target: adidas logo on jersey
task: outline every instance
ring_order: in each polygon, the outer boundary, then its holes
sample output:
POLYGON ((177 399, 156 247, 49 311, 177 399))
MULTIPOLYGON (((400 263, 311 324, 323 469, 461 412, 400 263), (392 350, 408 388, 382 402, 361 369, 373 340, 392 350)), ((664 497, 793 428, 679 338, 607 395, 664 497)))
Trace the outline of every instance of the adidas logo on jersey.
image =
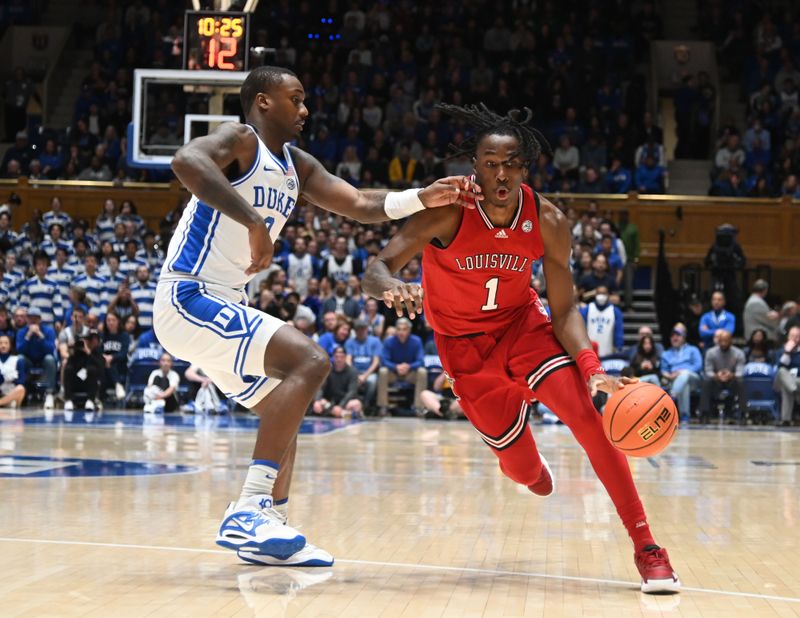
POLYGON ((495 234, 495 238, 499 238, 503 239, 508 238, 508 236, 505 230, 506 229, 501 229, 495 234))

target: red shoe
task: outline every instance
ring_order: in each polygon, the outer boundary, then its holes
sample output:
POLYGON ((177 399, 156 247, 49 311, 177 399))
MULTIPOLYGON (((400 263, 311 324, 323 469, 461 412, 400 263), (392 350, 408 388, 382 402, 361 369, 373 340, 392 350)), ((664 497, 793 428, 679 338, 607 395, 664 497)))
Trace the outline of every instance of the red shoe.
POLYGON ((680 592, 681 584, 678 577, 670 563, 667 550, 656 545, 649 545, 634 554, 635 563, 642 578, 641 591, 645 593, 670 592, 680 592))
POLYGON ((542 467, 539 478, 535 483, 528 486, 529 490, 536 495, 542 497, 546 497, 555 493, 555 480, 546 458, 540 453, 540 458, 542 463, 542 467))

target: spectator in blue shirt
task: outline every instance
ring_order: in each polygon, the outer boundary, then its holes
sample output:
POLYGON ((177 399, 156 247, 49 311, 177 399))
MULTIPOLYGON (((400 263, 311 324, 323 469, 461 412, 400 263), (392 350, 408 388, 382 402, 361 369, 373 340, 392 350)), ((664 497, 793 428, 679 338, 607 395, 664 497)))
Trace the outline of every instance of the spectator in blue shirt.
POLYGON ((54 405, 53 395, 56 389, 56 349, 55 344, 56 336, 53 328, 42 323, 42 317, 40 309, 34 305, 27 310, 27 325, 17 332, 16 341, 16 351, 25 358, 26 370, 32 367, 43 368, 46 387, 45 409, 53 409, 54 405))
POLYGON ((359 391, 363 391, 365 407, 371 406, 375 399, 378 377, 378 370, 383 347, 379 338, 369 333, 369 326, 366 320, 359 318, 354 322, 355 337, 346 341, 345 348, 347 355, 347 362, 355 368, 358 372, 359 391))
POLYGON ((321 347, 328 353, 331 360, 336 347, 345 347, 346 343, 349 339, 351 330, 349 322, 342 316, 337 316, 337 322, 335 327, 332 331, 328 331, 319 336, 318 342, 321 347))
POLYGON ((635 178, 636 188, 640 193, 657 194, 664 192, 664 180, 665 172, 664 168, 656 165, 655 159, 651 156, 647 156, 644 163, 640 165, 636 168, 635 178))
POLYGON ((395 326, 395 335, 387 338, 384 342, 381 357, 381 367, 379 371, 377 401, 381 415, 385 414, 388 408, 388 390, 390 383, 400 380, 413 383, 415 387, 414 392, 414 406, 418 409, 422 408, 420 395, 427 385, 427 371, 424 366, 424 351, 422 341, 418 336, 411 334, 412 322, 406 318, 399 318, 395 326))
POLYGON ((619 157, 614 157, 605 179, 608 192, 621 194, 628 193, 631 187, 632 181, 632 176, 631 171, 624 167, 619 157))
POLYGON ((736 326, 736 319, 734 314, 725 310, 726 302, 724 293, 720 291, 716 291, 712 294, 711 301, 712 310, 703 314, 701 317, 699 325, 699 333, 704 349, 709 349, 714 346, 714 335, 717 330, 724 330, 733 334, 736 326))
POLYGON ((695 346, 686 343, 687 330, 685 324, 678 322, 673 328, 670 340, 671 348, 665 351, 661 360, 661 375, 668 382, 671 396, 676 400, 679 413, 682 421, 688 421, 691 414, 690 403, 691 392, 699 387, 701 382, 700 373, 703 369, 703 360, 699 349, 695 346))

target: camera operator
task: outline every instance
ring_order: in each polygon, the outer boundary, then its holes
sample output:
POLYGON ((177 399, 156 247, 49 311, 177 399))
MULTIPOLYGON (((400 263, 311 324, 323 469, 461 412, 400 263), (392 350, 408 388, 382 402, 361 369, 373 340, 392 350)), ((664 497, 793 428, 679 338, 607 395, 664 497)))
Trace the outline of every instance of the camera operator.
POLYGON ((715 239, 705 258, 705 267, 711 270, 713 290, 722 291, 727 299, 727 305, 730 311, 735 315, 741 315, 741 296, 736 274, 744 269, 746 262, 746 258, 743 251, 736 238, 738 231, 733 225, 723 224, 716 228, 715 239))
POLYGON ((73 397, 76 392, 82 392, 86 394, 85 410, 93 412, 96 408, 95 401, 98 395, 101 379, 103 378, 105 365, 101 350, 99 332, 91 329, 88 333, 76 335, 75 342, 69 349, 69 357, 66 363, 64 374, 65 411, 72 411, 74 407, 73 397))

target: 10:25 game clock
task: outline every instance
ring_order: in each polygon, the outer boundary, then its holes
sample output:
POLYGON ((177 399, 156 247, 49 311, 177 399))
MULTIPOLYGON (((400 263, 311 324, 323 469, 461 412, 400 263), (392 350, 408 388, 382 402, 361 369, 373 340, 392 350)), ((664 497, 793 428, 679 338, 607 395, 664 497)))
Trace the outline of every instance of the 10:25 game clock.
POLYGON ((197 11, 186 11, 184 27, 184 45, 183 68, 189 70, 247 71, 249 67, 249 14, 241 12, 197 11))

